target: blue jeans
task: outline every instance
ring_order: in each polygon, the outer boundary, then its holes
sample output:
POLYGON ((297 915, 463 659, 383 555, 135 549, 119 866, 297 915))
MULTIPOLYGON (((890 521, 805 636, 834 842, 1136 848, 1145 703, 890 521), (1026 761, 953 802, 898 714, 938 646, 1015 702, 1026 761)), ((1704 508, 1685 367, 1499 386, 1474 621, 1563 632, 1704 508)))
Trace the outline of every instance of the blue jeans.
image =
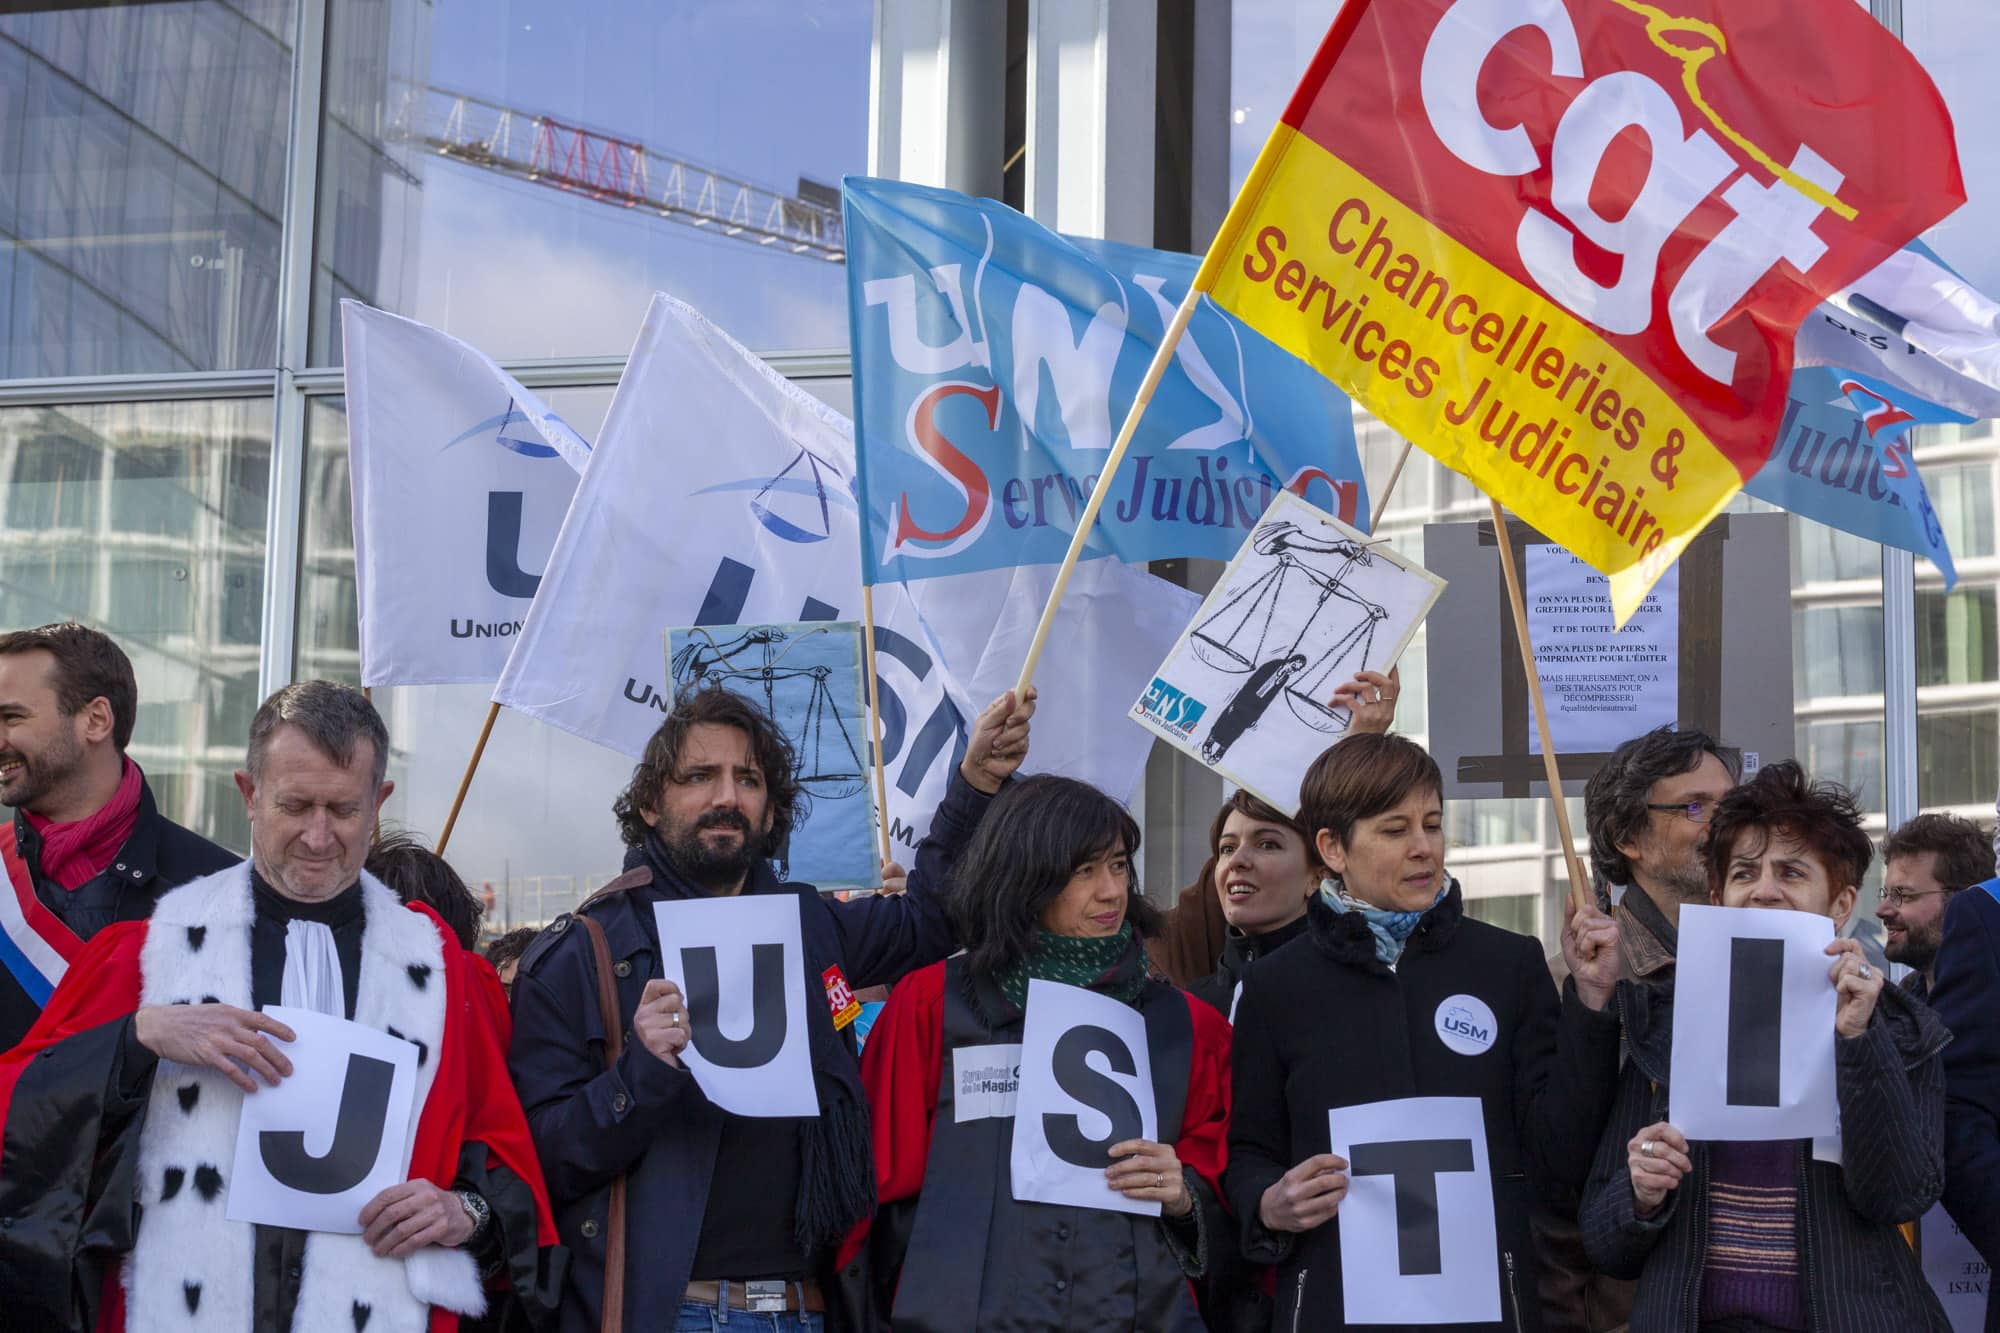
POLYGON ((819 1313, 786 1312, 774 1313, 752 1313, 735 1309, 719 1309, 716 1305, 684 1299, 673 1333, 825 1333, 824 1315, 819 1313))

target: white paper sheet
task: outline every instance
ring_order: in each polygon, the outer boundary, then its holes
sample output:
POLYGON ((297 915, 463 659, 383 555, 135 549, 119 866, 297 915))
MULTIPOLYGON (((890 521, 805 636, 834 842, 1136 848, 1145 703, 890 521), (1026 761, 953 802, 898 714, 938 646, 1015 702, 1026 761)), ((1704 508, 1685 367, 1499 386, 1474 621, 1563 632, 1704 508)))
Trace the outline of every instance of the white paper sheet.
POLYGON ((1404 1098, 1329 1111, 1331 1151, 1350 1162, 1350 1185, 1338 1213, 1345 1320, 1350 1324, 1422 1325, 1497 1322, 1502 1314, 1493 1193, 1481 1101, 1476 1098, 1404 1098))
POLYGON ((1037 979, 1029 982, 1021 1059, 1021 1076, 1009 1163, 1014 1199, 1158 1216, 1162 1210, 1159 1202, 1131 1199, 1110 1187, 1104 1173, 1112 1163, 1108 1148, 1126 1139, 1157 1139, 1157 1116, 1143 1016, 1130 1006, 1087 990, 1037 979))
MULTIPOLYGON (((1537 544, 1526 549, 1524 593, 1528 622, 1553 740, 1559 755, 1609 752, 1622 742, 1679 719, 1679 563, 1672 564, 1659 579, 1622 630, 1615 626, 1608 578, 1559 545, 1537 544)), ((1539 728, 1529 727, 1530 754, 1541 754, 1539 728)))
POLYGON ((691 1039, 679 1056, 711 1103, 738 1115, 763 1118, 817 1116, 819 1105, 811 1067, 804 960, 798 900, 789 893, 722 898, 665 900, 655 903, 663 977, 675 983, 686 997, 691 1039))
POLYGON ((297 1039, 289 1044, 272 1039, 292 1063, 294 1072, 274 1087, 262 1084, 242 1101, 234 1163, 227 1190, 226 1219, 334 1233, 360 1234, 359 1213, 380 1191, 405 1180, 412 1131, 418 1048, 412 1043, 370 1027, 303 1009, 269 1005, 263 1012, 291 1028, 297 1039))
POLYGON ((1015 1114, 1019 1084, 1022 1048, 1019 1044, 999 1043, 953 1049, 953 1107, 955 1124, 991 1118, 1012 1118, 1015 1114))
POLYGON ((1834 960, 1823 952, 1834 936, 1832 920, 1814 913, 1775 909, 1684 906, 1680 911, 1669 1120, 1691 1140, 1772 1140, 1831 1136, 1839 1129, 1834 1060, 1835 989, 1828 976, 1834 960))
POLYGON ((1934 1205, 1920 1222, 1920 1243, 1924 1274, 1943 1306, 1955 1333, 1981 1333, 1985 1326, 1990 1268, 1941 1205, 1934 1205))

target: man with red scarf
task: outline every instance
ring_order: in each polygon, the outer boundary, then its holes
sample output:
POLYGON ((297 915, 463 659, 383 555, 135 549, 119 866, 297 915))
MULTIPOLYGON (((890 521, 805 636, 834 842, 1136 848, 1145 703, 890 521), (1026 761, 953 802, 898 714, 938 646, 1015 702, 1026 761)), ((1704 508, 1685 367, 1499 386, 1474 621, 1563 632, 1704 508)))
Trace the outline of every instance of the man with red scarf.
MULTIPOLYGON (((27 1038, 0 1059, 0 1281, 7 1327, 77 1333, 194 1329, 207 1333, 318 1333, 328 1330, 452 1333, 460 1316, 484 1313, 491 1293, 511 1292, 537 1324, 551 1316, 563 1269, 540 1170, 507 1072, 496 980, 429 907, 405 904, 363 867, 377 813, 389 793, 387 729, 360 691, 323 680, 283 687, 252 718, 246 765, 235 776, 251 827, 252 859, 166 893, 147 921, 111 924, 86 945, 27 1038), (239 1221, 230 1216, 243 1099, 299 1075, 273 1004, 375 1029, 414 1047, 415 1073, 404 1177, 359 1207, 352 1234, 239 1221)), ((354 1075, 331 1101, 346 1110, 354 1075)))
POLYGON ((238 862, 237 856, 161 816, 141 770, 125 753, 136 720, 137 690, 132 664, 112 639, 96 630, 68 622, 0 635, 0 802, 14 808, 14 819, 0 833, 0 1052, 18 1044, 88 940, 113 922, 144 919, 165 891, 238 862))

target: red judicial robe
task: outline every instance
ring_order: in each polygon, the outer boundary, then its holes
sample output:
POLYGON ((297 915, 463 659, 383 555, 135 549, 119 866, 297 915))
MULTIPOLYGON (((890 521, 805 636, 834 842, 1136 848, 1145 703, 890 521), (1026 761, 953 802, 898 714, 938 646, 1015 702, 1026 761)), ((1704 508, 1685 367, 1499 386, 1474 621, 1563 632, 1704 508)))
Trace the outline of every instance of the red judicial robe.
MULTIPOLYGON (((144 1264, 133 1260, 147 1221, 164 1216, 167 1199, 212 1209, 152 1238, 167 1263, 215 1261, 220 1237, 249 1224, 225 1222, 223 1181, 176 1173, 164 1192, 146 1165, 149 1119, 193 1120, 243 1094, 219 1074, 162 1064, 160 1078, 129 1079, 124 1068, 130 1018, 142 1002, 159 1003, 166 951, 233 959, 225 932, 240 931, 241 979, 226 965, 212 979, 214 992, 183 997, 192 1003, 215 998, 246 1006, 248 935, 248 869, 240 866, 181 888, 163 899, 152 921, 114 924, 84 945, 24 1042, 0 1057, 0 1287, 23 1326, 124 1333, 128 1288, 146 1302, 165 1297, 139 1285, 144 1264)), ((364 875, 368 898, 364 950, 396 943, 440 964, 442 1004, 420 1002, 434 968, 419 961, 406 966, 411 995, 369 996, 385 984, 380 960, 364 963, 357 1021, 369 1013, 434 1013, 433 1041, 418 1039, 424 1062, 436 1064, 415 1125, 409 1175, 448 1188, 467 1175, 481 1182, 507 1237, 503 1280, 526 1300, 545 1305, 559 1251, 538 1162, 507 1072, 498 980, 428 907, 400 905, 386 888, 364 875)), ((297 1321, 308 1325, 307 1297, 319 1289, 366 1292, 371 1261, 350 1252, 360 1238, 313 1236, 308 1247, 326 1241, 325 1257, 346 1256, 315 1279, 311 1247, 297 1321)), ((463 1306, 469 1257, 432 1247, 430 1333, 452 1333, 460 1316, 434 1302, 446 1295, 463 1306)), ((207 1296, 173 1291, 174 1302, 205 1303, 196 1326, 224 1333, 252 1333, 221 1287, 248 1283, 248 1273, 212 1272, 207 1296)), ((233 1136, 201 1161, 233 1162, 233 1136)), ((413 1268, 407 1279, 411 1292, 425 1285, 413 1268)), ((480 1302, 475 1268, 471 1304, 480 1302)))

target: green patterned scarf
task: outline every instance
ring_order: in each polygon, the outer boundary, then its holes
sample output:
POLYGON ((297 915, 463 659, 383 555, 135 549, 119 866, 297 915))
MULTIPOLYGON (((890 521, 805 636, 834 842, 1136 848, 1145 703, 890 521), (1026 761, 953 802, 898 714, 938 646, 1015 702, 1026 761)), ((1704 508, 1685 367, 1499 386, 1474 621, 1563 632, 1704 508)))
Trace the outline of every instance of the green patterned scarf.
POLYGON ((1024 1012, 1029 979, 1039 979, 1091 989, 1132 1005, 1137 1000, 1147 982, 1144 947, 1127 920, 1116 935, 1090 938, 1063 936, 1040 930, 1033 951, 1023 960, 995 977, 1004 997, 1017 1012, 1024 1012))

